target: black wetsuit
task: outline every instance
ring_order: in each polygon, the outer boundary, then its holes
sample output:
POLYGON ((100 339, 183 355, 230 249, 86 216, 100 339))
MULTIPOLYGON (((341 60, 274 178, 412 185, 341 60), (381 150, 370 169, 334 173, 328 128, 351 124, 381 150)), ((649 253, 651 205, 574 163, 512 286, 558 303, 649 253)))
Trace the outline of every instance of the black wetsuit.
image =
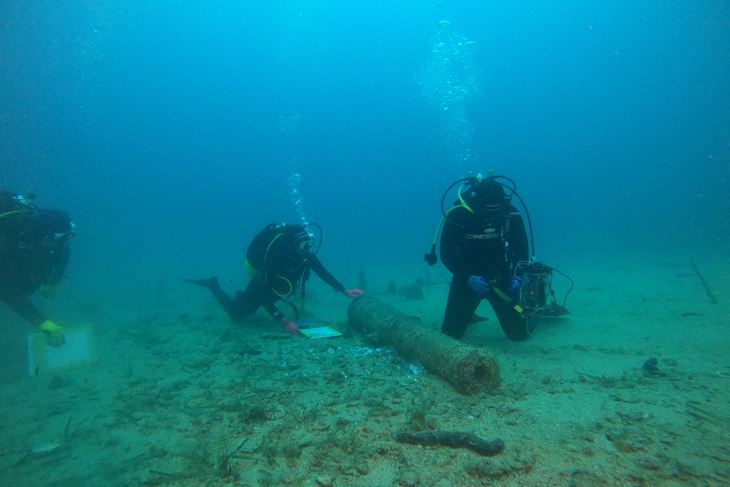
POLYGON ((66 239, 57 246, 50 247, 43 244, 42 235, 36 234, 31 228, 33 218, 41 211, 30 207, 9 207, 3 204, 12 193, 0 192, 0 301, 4 302, 12 309, 33 325, 39 325, 47 319, 35 306, 30 297, 41 285, 54 285, 60 283, 66 269, 70 253, 68 242, 66 239))
POLYGON ((528 320, 514 309, 515 301, 500 297, 494 288, 501 290, 509 297, 509 289, 517 262, 528 260, 528 241, 522 217, 514 206, 508 205, 491 219, 478 213, 471 213, 462 207, 453 209, 446 219, 441 240, 441 258, 453 276, 450 288, 442 329, 444 333, 457 339, 462 337, 480 302, 484 298, 489 301, 507 337, 512 340, 525 340, 530 332, 528 320), (482 276, 489 282, 491 290, 482 298, 467 285, 471 275, 482 276))
POLYGON ((269 225, 252 240, 247 252, 247 263, 254 271, 251 279, 244 291, 237 291, 234 298, 229 297, 217 284, 210 289, 232 320, 239 321, 254 313, 262 306, 274 318, 281 319, 285 316, 276 306, 276 301, 292 297, 302 287, 312 271, 337 292, 343 292, 345 288, 324 266, 314 253, 308 250, 300 251, 295 240, 295 234, 304 228, 298 225, 269 225))

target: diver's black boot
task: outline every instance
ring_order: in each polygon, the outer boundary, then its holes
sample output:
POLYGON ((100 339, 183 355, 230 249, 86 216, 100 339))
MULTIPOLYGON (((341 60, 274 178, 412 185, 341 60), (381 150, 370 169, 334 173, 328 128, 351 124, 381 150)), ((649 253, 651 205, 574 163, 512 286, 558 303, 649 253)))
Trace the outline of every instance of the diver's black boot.
POLYGON ((182 281, 197 285, 208 289, 212 291, 220 288, 217 277, 213 277, 205 279, 179 279, 182 281))
POLYGON ((483 322, 488 320, 488 318, 480 316, 475 313, 476 314, 473 314, 469 321, 470 324, 473 323, 483 322))

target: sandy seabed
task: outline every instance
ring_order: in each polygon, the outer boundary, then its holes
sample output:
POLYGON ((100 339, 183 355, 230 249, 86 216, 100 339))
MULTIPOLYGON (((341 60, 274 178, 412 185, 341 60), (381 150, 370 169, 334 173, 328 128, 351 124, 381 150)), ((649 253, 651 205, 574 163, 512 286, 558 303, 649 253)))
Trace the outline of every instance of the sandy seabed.
MULTIPOLYGON (((569 263, 577 285, 568 303, 571 313, 563 319, 542 322, 527 342, 508 342, 486 304, 478 312, 489 320, 471 326, 463 342, 493 352, 501 366, 502 385, 494 394, 460 395, 445 381, 402 358, 392 349, 374 347, 346 324, 346 299, 321 293, 310 297, 307 310, 315 321, 343 330, 344 337, 315 340, 289 336, 262 313, 241 325, 232 324, 208 298, 129 319, 107 316, 105 326, 94 326, 97 357, 94 364, 0 383, 0 484, 16 486, 280 486, 475 486, 730 485, 730 290, 724 280, 730 273, 729 261, 706 262, 705 278, 718 302, 714 304, 687 259, 659 259, 633 264, 569 263), (502 438, 506 448, 496 456, 483 456, 463 447, 407 445, 396 440, 398 432, 437 432, 464 431, 488 440, 502 438)), ((444 277, 425 283, 423 300, 397 294, 379 296, 402 311, 418 316, 426 326, 438 329, 449 285, 444 277)), ((386 290, 386 283, 374 283, 370 293, 386 290)))

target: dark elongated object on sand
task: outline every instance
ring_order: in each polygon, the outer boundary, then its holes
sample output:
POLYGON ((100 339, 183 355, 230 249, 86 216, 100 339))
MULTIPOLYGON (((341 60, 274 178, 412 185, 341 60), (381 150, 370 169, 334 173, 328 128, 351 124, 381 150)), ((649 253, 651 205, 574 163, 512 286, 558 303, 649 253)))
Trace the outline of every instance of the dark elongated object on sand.
POLYGON ((449 432, 437 431, 435 432, 411 433, 403 432, 396 434, 396 440, 402 443, 431 446, 442 446, 462 448, 467 448, 481 455, 488 456, 493 456, 498 454, 503 451, 505 446, 503 440, 499 438, 491 440, 485 440, 471 433, 461 432, 449 432))
POLYGON ((691 264, 695 273, 700 280, 704 288, 706 294, 712 304, 717 304, 717 299, 715 295, 709 286, 704 276, 701 272, 697 264, 692 259, 691 264))
POLYGON ((419 362, 429 371, 440 376, 452 384, 460 393, 471 394, 483 391, 494 391, 500 384, 500 371, 496 360, 490 353, 464 344, 435 330, 429 329, 417 318, 403 313, 376 298, 365 295, 353 301, 348 308, 348 318, 351 325, 362 333, 377 346, 389 346, 408 359, 419 362))

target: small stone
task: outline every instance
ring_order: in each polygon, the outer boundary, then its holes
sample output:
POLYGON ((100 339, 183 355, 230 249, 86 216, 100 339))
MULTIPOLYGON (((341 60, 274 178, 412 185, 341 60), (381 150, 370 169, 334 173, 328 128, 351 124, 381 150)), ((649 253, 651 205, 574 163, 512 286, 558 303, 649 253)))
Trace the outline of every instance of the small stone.
POLYGON ((47 384, 50 389, 59 389, 67 387, 73 383, 69 380, 64 378, 58 375, 54 375, 47 384))
POLYGON ((647 470, 656 471, 660 469, 661 465, 656 459, 649 457, 642 457, 635 460, 635 464, 640 467, 647 470))
POLYGON ((334 484, 332 478, 326 475, 319 475, 315 477, 316 484, 323 487, 330 487, 334 484))
POLYGON ((646 360, 643 366, 643 372, 646 377, 657 378, 667 376, 663 371, 661 371, 658 365, 658 361, 655 357, 651 357, 646 360))

